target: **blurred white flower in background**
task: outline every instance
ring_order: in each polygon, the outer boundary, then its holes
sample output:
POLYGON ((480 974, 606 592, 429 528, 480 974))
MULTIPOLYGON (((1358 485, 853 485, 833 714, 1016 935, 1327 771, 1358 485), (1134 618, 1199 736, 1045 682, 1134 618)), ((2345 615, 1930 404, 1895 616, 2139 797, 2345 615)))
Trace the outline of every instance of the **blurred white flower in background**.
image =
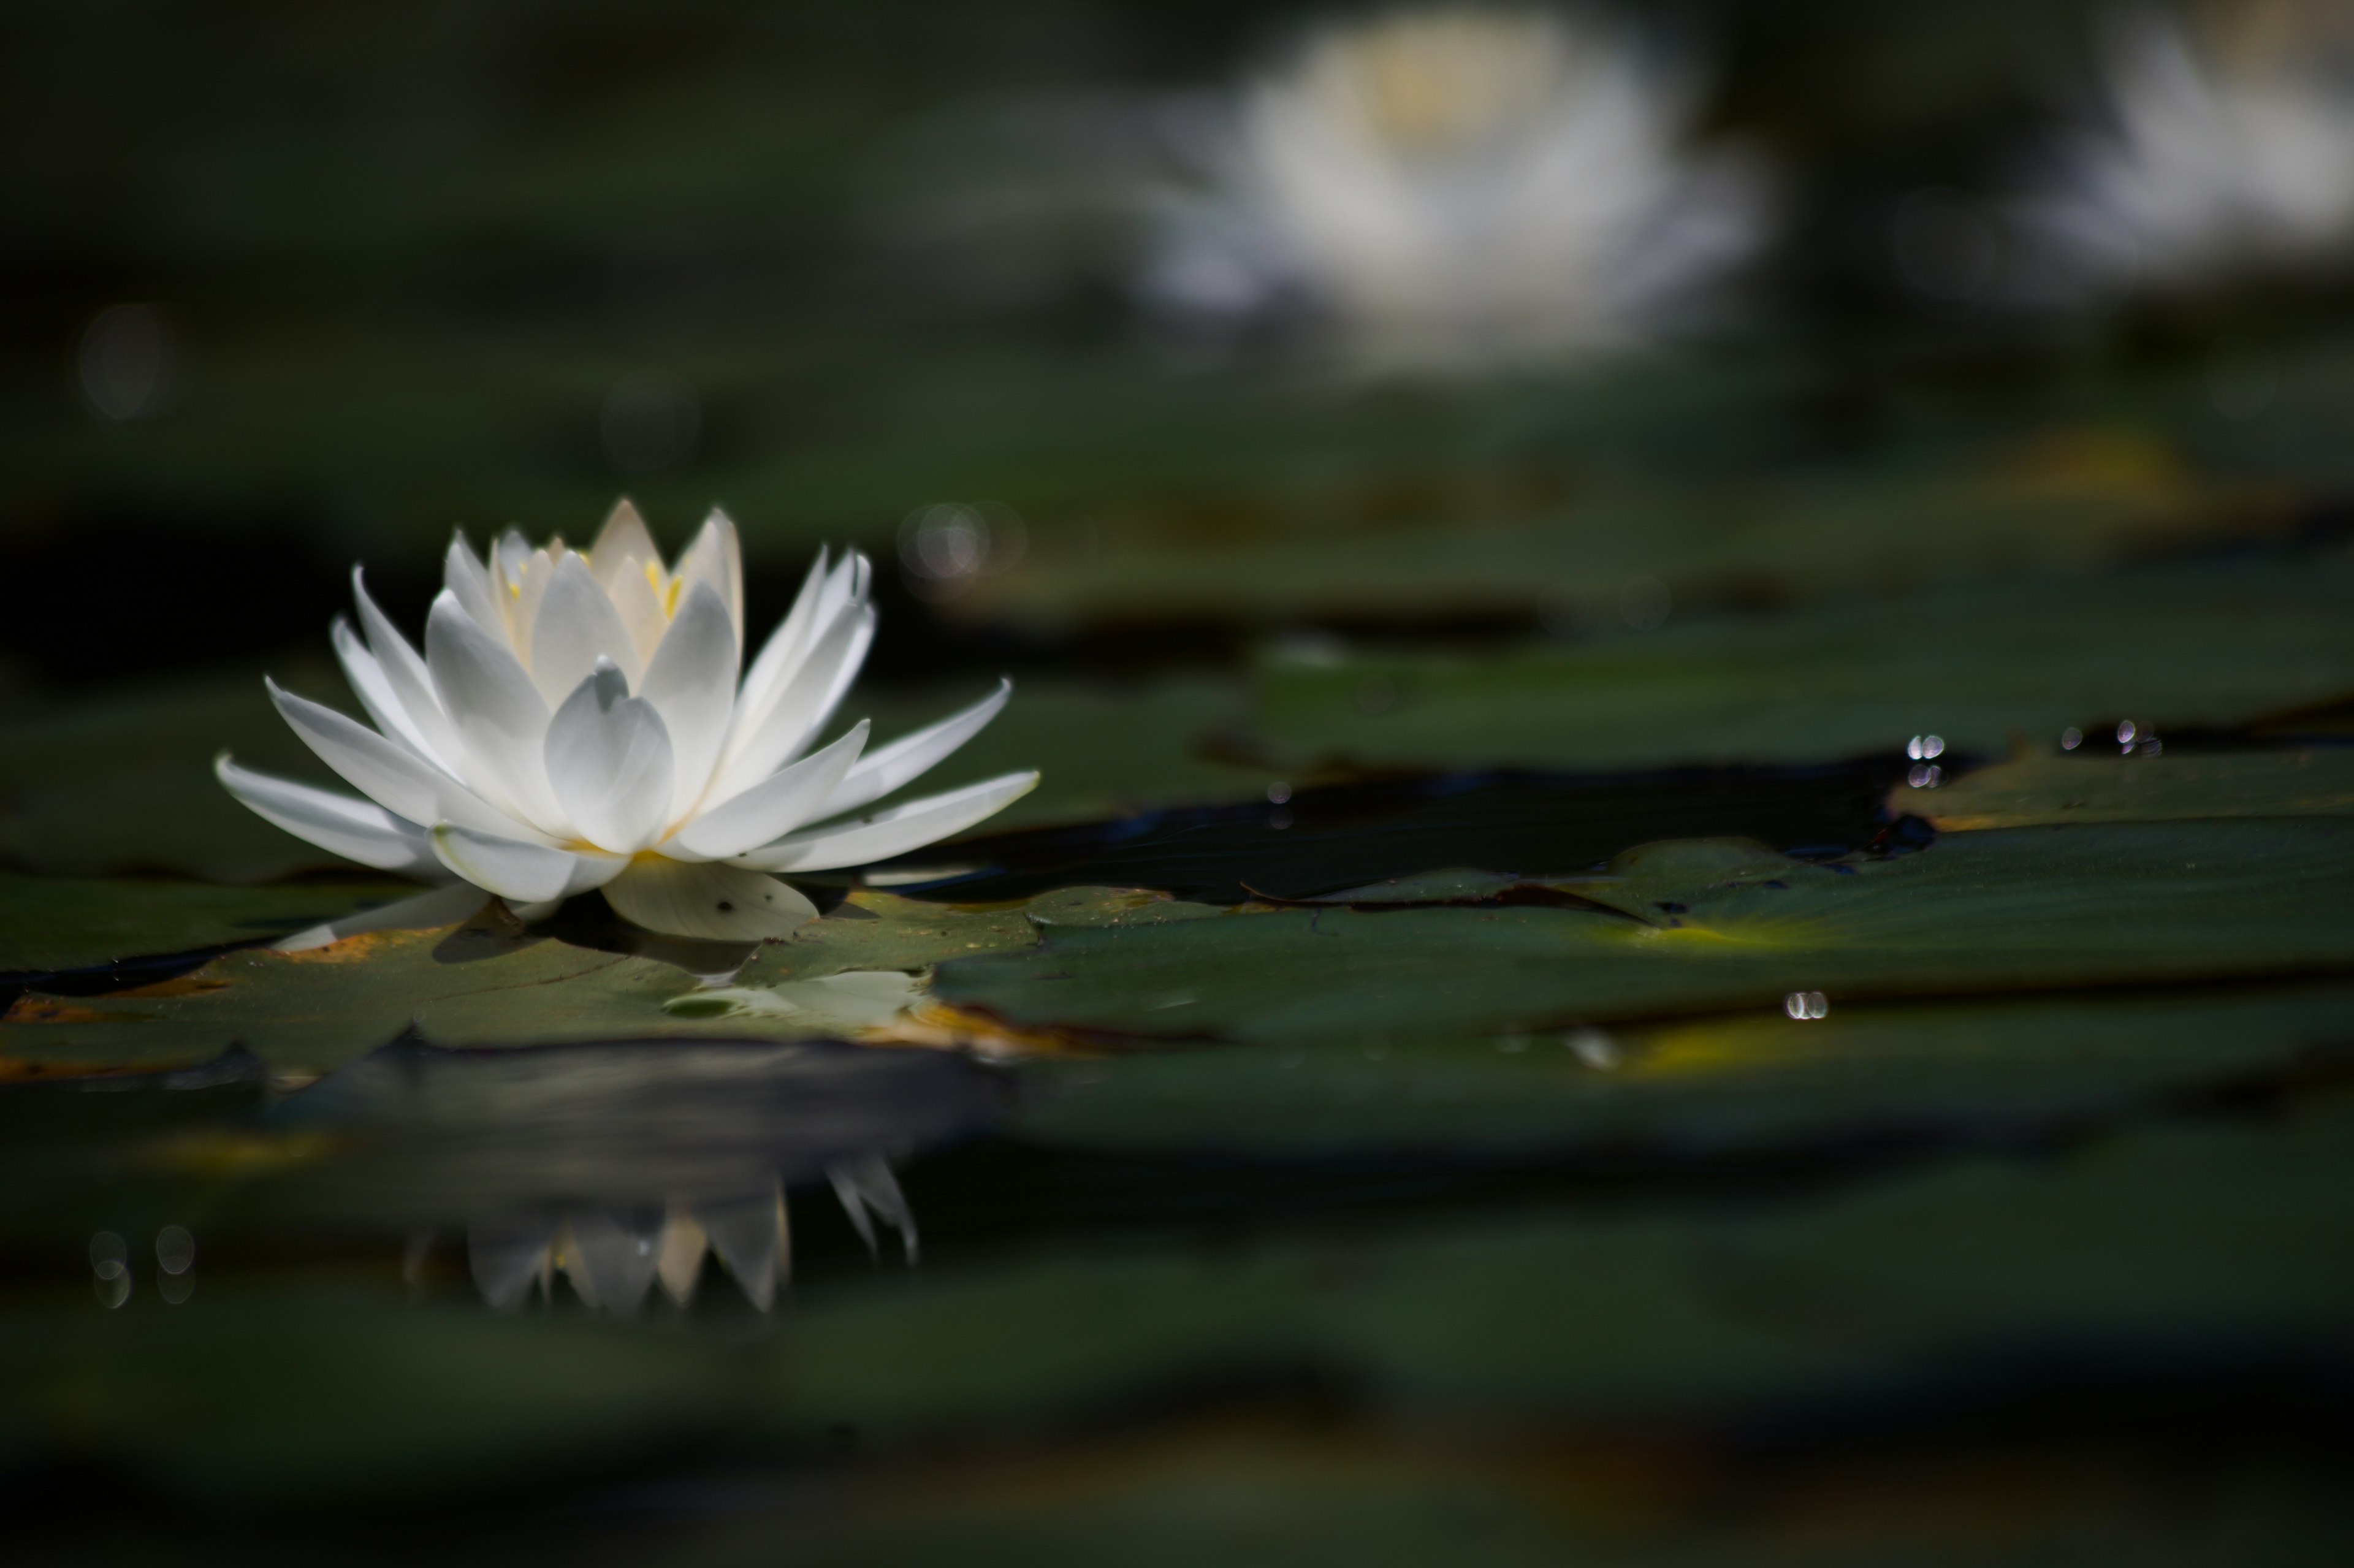
POLYGON ((623 501, 586 555, 556 541, 536 550, 512 530, 482 558, 453 539, 420 655, 374 604, 355 571, 361 631, 338 619, 333 635, 345 674, 376 728, 269 684, 279 711, 322 760, 367 798, 362 800, 217 761, 221 782, 255 812, 313 844, 362 863, 454 885, 290 938, 282 947, 312 946, 374 927, 456 922, 494 894, 527 920, 551 913, 565 896, 599 888, 620 916, 652 931, 692 938, 739 940, 782 935, 816 915, 811 901, 775 874, 852 866, 901 853, 973 826, 1034 786, 1035 772, 1013 773, 856 818, 844 817, 910 782, 962 745, 1004 705, 1010 682, 965 711, 870 752, 864 720, 826 747, 814 747, 862 664, 875 627, 866 560, 853 552, 831 566, 822 552, 790 612, 738 682, 745 644, 742 564, 734 524, 716 511, 674 569, 666 569, 637 511, 623 501))
POLYGON ((1143 287, 1154 303, 1195 319, 1241 321, 1302 308, 1333 323, 1376 362, 1442 365, 1539 355, 1641 340, 1668 326, 1761 247, 1770 225, 1768 192, 1755 167, 1734 154, 1691 150, 1691 83, 1669 72, 1621 28, 1593 16, 1534 9, 1447 6, 1400 11, 1312 34, 1282 69, 1251 81, 1209 116, 1194 141, 1201 181, 1163 190, 1143 287))
POLYGON ((2156 11, 2124 18, 2110 29, 2099 56, 2103 123, 2054 141, 2046 176, 2017 204, 2017 227, 2033 273, 2030 291, 2062 297, 2200 286, 2242 270, 2301 267, 2344 255, 2354 243, 2354 5, 2347 0, 2243 0, 2206 10, 2192 24, 2156 11))

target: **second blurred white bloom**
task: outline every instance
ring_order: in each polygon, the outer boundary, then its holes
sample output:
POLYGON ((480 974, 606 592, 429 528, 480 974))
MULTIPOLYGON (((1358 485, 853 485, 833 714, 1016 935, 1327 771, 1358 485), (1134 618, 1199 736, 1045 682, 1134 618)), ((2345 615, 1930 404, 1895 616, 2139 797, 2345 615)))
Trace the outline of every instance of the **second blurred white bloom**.
POLYGON ((2114 32, 2103 52, 2101 83, 2106 123, 2055 143, 2049 177, 2022 199, 2019 216, 2045 291, 2064 294, 2198 285, 2241 268, 2296 266, 2354 248, 2354 80, 2327 45, 2354 32, 2354 5, 2309 0, 2304 5, 2251 5, 2216 9, 2217 25, 2198 33, 2153 12, 2114 32))
POLYGON ((1337 323, 1377 359, 1448 362, 1538 355, 1644 338, 1759 247, 1769 223, 1764 184, 1744 163, 1685 148, 1691 96, 1621 34, 1599 23, 1537 10, 1439 8, 1405 12, 1312 36, 1288 67, 1243 89, 1214 128, 1206 187, 1171 195, 1146 289, 1166 306, 1208 317, 1246 317, 1296 301, 1337 323))

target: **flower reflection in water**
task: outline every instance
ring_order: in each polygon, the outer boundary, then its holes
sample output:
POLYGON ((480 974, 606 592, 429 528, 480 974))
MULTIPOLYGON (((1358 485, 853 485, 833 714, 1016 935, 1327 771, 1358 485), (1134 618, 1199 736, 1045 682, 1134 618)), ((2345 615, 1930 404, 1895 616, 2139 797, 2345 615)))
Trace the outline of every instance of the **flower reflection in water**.
POLYGON ((352 1151, 320 1193, 338 1213, 409 1234, 410 1277, 420 1281, 435 1236, 462 1234, 472 1285, 493 1306, 515 1307, 562 1280, 588 1307, 625 1315, 640 1311, 656 1287, 682 1306, 695 1298, 708 1254, 758 1309, 769 1310, 793 1271, 789 1193, 829 1185, 871 1255, 880 1255, 886 1229, 907 1263, 917 1258, 917 1225, 893 1168, 917 1154, 987 1128, 1003 1111, 1003 1080, 991 1069, 957 1054, 836 1044, 661 1040, 481 1053, 398 1044, 333 1075, 279 1107, 281 1121, 336 1128, 352 1151))
MULTIPOLYGON (((625 1316, 638 1312, 655 1285, 682 1308, 694 1300, 708 1254, 716 1258, 757 1309, 770 1311, 791 1273, 790 1214, 783 1183, 775 1181, 765 1192, 684 1204, 576 1209, 535 1218, 480 1221, 468 1224, 466 1239, 471 1277, 485 1300, 502 1308, 525 1305, 535 1288, 551 1299, 558 1272, 587 1306, 625 1316)), ((915 1222, 887 1160, 864 1155, 829 1164, 824 1172, 871 1255, 877 1252, 876 1220, 897 1231, 908 1264, 918 1255, 915 1222)))

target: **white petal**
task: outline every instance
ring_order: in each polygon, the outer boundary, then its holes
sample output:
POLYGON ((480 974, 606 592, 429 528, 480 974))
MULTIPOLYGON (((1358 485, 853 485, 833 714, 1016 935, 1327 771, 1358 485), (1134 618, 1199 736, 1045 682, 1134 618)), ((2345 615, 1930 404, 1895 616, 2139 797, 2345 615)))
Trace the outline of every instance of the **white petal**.
POLYGON ((282 690, 266 678, 265 686, 281 715, 318 757, 349 783, 392 813, 418 824, 450 819, 491 831, 529 836, 532 832, 413 752, 335 711, 282 690))
POLYGON ((307 950, 370 931, 391 929, 429 930, 459 924, 472 918, 487 902, 488 895, 481 888, 463 882, 455 882, 298 932, 271 945, 275 951, 289 952, 307 950))
POLYGON ((800 660, 801 649, 819 629, 815 617, 829 578, 827 553, 822 546, 788 615, 772 634, 745 676, 737 708, 748 723, 764 713, 800 660))
MULTIPOLYGON (((505 578, 510 589, 502 596, 502 603, 506 611, 511 650, 527 664, 541 605, 552 584, 561 546, 554 551, 544 546, 522 557, 519 568, 505 578)), ((509 538, 520 542, 520 535, 512 534, 502 541, 501 568, 504 572, 509 556, 507 546, 509 538)))
POLYGON ((549 569, 549 580, 536 606, 530 648, 529 673, 542 697, 552 706, 567 700, 604 658, 615 665, 633 688, 643 673, 634 641, 611 599, 599 585, 583 557, 568 552, 549 569))
POLYGON ((690 1304, 699 1279, 707 1243, 706 1234, 692 1214, 674 1204, 666 1211, 661 1239, 655 1250, 657 1257, 657 1274, 665 1293, 682 1307, 690 1304))
POLYGON ((1034 771, 1008 775, 885 810, 868 818, 807 830, 734 858, 732 863, 773 872, 816 871, 863 864, 897 855, 960 832, 987 818, 1034 787, 1040 776, 1034 771))
POLYGON ((481 630, 446 590, 434 603, 427 626, 427 662, 440 701, 458 737, 461 755, 453 758, 466 782, 486 800, 548 832, 564 825, 547 785, 542 750, 550 715, 546 704, 511 650, 481 630))
POLYGON ((462 880, 516 904, 531 904, 592 889, 620 874, 630 863, 626 857, 583 853, 531 843, 445 822, 435 825, 430 833, 431 845, 444 865, 462 880))
POLYGON ((467 1229, 469 1269, 479 1291, 491 1307, 506 1311, 521 1308, 533 1286, 546 1275, 557 1228, 554 1222, 525 1219, 472 1223, 467 1229))
POLYGON ((460 749, 455 735, 435 693, 424 660, 376 605, 366 590, 360 568, 353 568, 353 590, 366 641, 427 756, 454 774, 453 758, 460 749))
POLYGON ((350 687, 379 730, 439 768, 440 764, 409 718, 381 664, 343 617, 337 615, 331 627, 331 640, 350 687))
POLYGON ((846 606, 749 731, 739 730, 730 746, 731 753, 713 786, 710 798, 725 800, 741 791, 800 753, 821 726, 854 674, 873 634, 875 613, 870 606, 846 606))
POLYGON ((918 1238, 911 1211, 887 1161, 880 1155, 867 1155, 827 1164, 826 1173, 852 1224, 866 1245, 871 1256, 876 1253, 876 1240, 868 1217, 868 1211, 899 1230, 907 1261, 913 1265, 918 1255, 918 1238))
POLYGON ((599 660, 595 669, 561 705, 549 726, 545 747, 546 770, 557 802, 579 834, 605 850, 626 854, 653 842, 667 824, 673 790, 673 747, 662 717, 647 700, 629 696, 624 675, 610 660, 599 660))
POLYGON ((998 689, 970 707, 868 753, 853 768, 823 807, 824 815, 854 810, 902 787, 946 758, 992 720, 1007 703, 1013 687, 1010 679, 1002 679, 998 689))
POLYGON ((649 930, 685 938, 716 940, 750 940, 784 936, 817 916, 815 907, 801 894, 777 878, 721 863, 688 863, 647 854, 632 860, 624 873, 604 886, 606 899, 624 917, 649 930))
POLYGON ((440 878, 440 870, 421 827, 370 800, 358 800, 241 768, 224 751, 215 761, 216 777, 243 805, 290 833, 328 852, 380 870, 440 878))
POLYGON ((610 1214, 578 1211, 568 1217, 569 1245, 563 1249, 567 1275, 589 1303, 620 1316, 632 1316, 640 1309, 655 1277, 659 1263, 659 1222, 625 1224, 610 1214))
POLYGON ((445 557, 444 587, 482 630, 504 641, 508 638, 507 615, 500 601, 504 595, 498 590, 482 561, 473 554, 461 531, 454 534, 445 557))
POLYGON ((693 584, 645 673, 639 693, 661 713, 673 747, 676 779, 668 815, 673 820, 688 811, 705 796, 733 713, 739 653, 725 605, 709 584, 693 584))
POLYGON ((607 518, 588 553, 588 564, 599 585, 610 591, 625 571, 640 576, 644 562, 658 562, 662 557, 640 513, 629 497, 620 499, 607 518))
POLYGON ((743 639, 743 613, 740 556, 733 523, 716 506, 689 550, 680 562, 676 573, 685 585, 684 593, 696 582, 709 582, 727 610, 740 649, 743 639))
POLYGON ((697 1214, 711 1247, 756 1308, 765 1312, 772 1307, 779 1286, 790 1273, 790 1224, 781 1186, 756 1198, 698 1205, 697 1214))
POLYGON ((760 780, 726 801, 705 810, 674 835, 672 843, 694 859, 723 859, 770 842, 817 816, 859 758, 869 730, 864 719, 835 743, 760 780))
POLYGON ((533 548, 519 528, 510 526, 495 539, 488 555, 487 564, 493 581, 513 588, 520 585, 533 554, 533 548))
POLYGON ((628 631, 641 663, 652 658, 669 626, 669 615, 649 576, 644 562, 634 561, 607 588, 616 612, 628 631))

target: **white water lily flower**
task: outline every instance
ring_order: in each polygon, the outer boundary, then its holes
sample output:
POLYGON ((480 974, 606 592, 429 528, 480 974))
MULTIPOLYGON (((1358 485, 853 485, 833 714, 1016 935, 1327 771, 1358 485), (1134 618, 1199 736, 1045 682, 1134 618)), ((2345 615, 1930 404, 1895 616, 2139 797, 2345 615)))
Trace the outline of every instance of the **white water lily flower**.
POLYGON ((376 606, 355 569, 359 631, 339 618, 333 637, 346 676, 376 728, 269 684, 277 709, 320 758, 367 798, 364 800, 249 770, 223 754, 215 766, 223 785, 255 812, 317 846, 367 865, 455 885, 291 940, 296 947, 376 927, 461 919, 490 893, 527 920, 549 914, 565 897, 597 888, 623 917, 656 932, 695 938, 747 939, 782 935, 816 915, 811 903, 775 874, 844 868, 898 854, 970 828, 1032 789, 1039 775, 1018 772, 854 818, 949 756, 996 715, 1011 694, 1010 681, 970 708, 871 752, 864 720, 826 747, 811 749, 861 665, 875 628, 867 561, 854 552, 831 565, 822 551, 790 613, 738 681, 744 651, 743 572, 735 525, 716 510, 674 569, 666 569, 637 511, 624 500, 585 555, 556 541, 535 549, 512 530, 482 558, 455 537, 419 654, 376 606))
POLYGON ((1769 225, 1766 186, 1745 163, 1686 148, 1692 97, 1626 36, 1597 20, 1538 9, 1441 6, 1403 11, 1314 34, 1286 69, 1249 85, 1223 114, 1208 190, 1172 197, 1146 292, 1184 313, 1242 317, 1299 300, 1348 331, 1376 360, 1447 362, 1548 353, 1643 338, 1759 247, 1769 225))
POLYGON ((2101 85, 2108 123, 2054 144, 2052 175, 2019 201, 2019 223, 2031 253, 2042 262, 2039 291, 2061 295, 2202 284, 2239 268, 2291 266, 2324 260, 2354 249, 2354 79, 2341 48, 2354 33, 2354 7, 2341 4, 2232 7, 2198 35, 2155 13, 2136 18, 2106 41, 2101 85))

